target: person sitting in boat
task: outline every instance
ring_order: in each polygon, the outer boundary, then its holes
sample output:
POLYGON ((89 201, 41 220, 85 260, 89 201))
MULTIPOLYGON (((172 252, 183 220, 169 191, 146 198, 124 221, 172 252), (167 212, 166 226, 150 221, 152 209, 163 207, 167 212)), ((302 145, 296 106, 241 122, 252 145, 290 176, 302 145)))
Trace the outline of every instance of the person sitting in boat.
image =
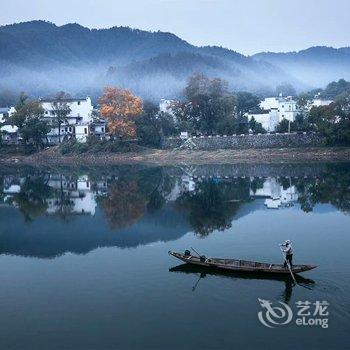
POLYGON ((279 245, 283 247, 284 247, 283 251, 285 254, 285 258, 284 265, 285 269, 287 266, 287 261, 289 264, 291 269, 292 267, 293 251, 291 242, 290 240, 286 240, 285 243, 279 245))

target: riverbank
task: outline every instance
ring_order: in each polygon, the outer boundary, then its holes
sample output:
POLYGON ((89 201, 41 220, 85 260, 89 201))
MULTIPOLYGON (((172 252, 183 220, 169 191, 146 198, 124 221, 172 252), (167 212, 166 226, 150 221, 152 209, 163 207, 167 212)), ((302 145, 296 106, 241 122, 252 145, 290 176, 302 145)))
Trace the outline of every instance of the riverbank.
POLYGON ((226 164, 249 163, 281 163, 286 162, 290 163, 311 162, 339 162, 350 161, 350 148, 318 147, 320 148, 298 148, 264 149, 227 150, 203 151, 177 150, 169 150, 147 149, 140 152, 116 153, 104 153, 92 154, 88 153, 69 155, 64 155, 60 154, 57 147, 55 147, 30 155, 0 155, 0 164, 47 165, 100 165, 123 164, 146 164, 165 165, 188 164, 226 164))

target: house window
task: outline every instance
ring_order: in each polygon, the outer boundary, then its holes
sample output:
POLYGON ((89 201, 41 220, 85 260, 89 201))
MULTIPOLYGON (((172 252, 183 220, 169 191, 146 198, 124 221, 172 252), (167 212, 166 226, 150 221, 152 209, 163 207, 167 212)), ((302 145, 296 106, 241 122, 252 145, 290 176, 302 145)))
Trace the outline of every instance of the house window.
POLYGON ((71 126, 70 128, 69 126, 69 132, 73 131, 72 130, 71 126))
POLYGON ((46 116, 48 113, 49 115, 49 111, 45 111, 46 116))
POLYGON ((103 128, 102 126, 101 131, 104 132, 104 127, 103 128))
POLYGON ((67 126, 66 128, 65 126, 65 132, 69 131, 68 130, 67 126))
POLYGON ((84 134, 87 134, 87 128, 84 128, 84 134))

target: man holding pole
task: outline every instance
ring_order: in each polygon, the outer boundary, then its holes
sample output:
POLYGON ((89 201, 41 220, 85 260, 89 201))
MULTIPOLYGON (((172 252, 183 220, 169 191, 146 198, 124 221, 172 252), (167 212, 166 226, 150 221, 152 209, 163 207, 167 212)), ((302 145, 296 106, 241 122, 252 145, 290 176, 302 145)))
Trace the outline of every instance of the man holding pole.
POLYGON ((285 259, 284 266, 286 269, 288 263, 291 270, 292 268, 292 264, 293 252, 292 245, 290 240, 286 240, 285 243, 279 245, 282 247, 284 247, 284 249, 282 248, 283 253, 285 254, 285 259))

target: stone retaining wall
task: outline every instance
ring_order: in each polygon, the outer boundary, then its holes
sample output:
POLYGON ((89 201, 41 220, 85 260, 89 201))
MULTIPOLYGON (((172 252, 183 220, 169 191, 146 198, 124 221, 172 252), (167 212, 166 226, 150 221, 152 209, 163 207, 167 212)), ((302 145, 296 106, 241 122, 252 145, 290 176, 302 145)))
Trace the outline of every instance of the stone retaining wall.
POLYGON ((163 138, 162 149, 173 149, 178 148, 182 149, 205 150, 230 149, 248 149, 271 148, 283 148, 306 147, 315 147, 324 145, 325 141, 324 137, 316 133, 287 133, 283 134, 275 133, 276 134, 232 135, 229 136, 223 135, 200 137, 192 137, 186 140, 176 137, 163 138))
POLYGON ((214 177, 223 178, 230 177, 228 178, 237 177, 297 177, 295 178, 304 177, 308 178, 311 177, 320 177, 327 173, 328 165, 324 163, 315 163, 311 164, 305 163, 288 164, 284 163, 282 164, 260 164, 218 164, 196 165, 176 167, 165 167, 164 172, 171 176, 180 176, 183 174, 187 174, 194 178, 199 177, 209 178, 214 177))

